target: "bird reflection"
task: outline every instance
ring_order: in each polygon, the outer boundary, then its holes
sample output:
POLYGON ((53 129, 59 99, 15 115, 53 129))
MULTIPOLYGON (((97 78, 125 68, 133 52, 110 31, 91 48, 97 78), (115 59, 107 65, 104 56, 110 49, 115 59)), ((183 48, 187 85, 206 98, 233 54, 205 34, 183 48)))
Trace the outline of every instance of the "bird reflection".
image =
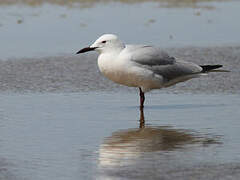
POLYGON ((128 129, 124 130, 120 130, 112 133, 110 137, 105 138, 99 149, 99 162, 101 167, 111 167, 118 166, 122 164, 129 164, 133 163, 145 153, 164 152, 168 152, 177 150, 185 148, 193 147, 197 144, 201 146, 205 146, 209 144, 217 144, 217 138, 202 137, 195 132, 189 130, 179 129, 175 129, 169 126, 145 126, 144 112, 140 108, 140 117, 139 128, 128 129))
POLYGON ((10 169, 9 166, 12 164, 10 163, 4 158, 1 158, 0 156, 0 179, 2 180, 2 179, 6 180, 10 180, 17 179, 13 173, 10 169))

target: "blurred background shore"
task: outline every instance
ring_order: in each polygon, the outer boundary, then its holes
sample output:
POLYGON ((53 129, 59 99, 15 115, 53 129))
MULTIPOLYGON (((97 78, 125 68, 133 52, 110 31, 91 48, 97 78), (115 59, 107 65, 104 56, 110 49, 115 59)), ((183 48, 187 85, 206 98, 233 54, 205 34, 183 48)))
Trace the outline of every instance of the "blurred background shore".
POLYGON ((205 1, 201 0, 197 1, 169 1, 165 0, 153 1, 32 1, 21 1, 0 1, 0 34, 1 42, 0 59, 5 60, 10 58, 35 57, 43 57, 61 55, 73 55, 79 48, 84 47, 101 35, 105 33, 113 33, 118 35, 124 42, 133 44, 142 43, 155 45, 161 47, 190 47, 194 46, 199 47, 239 46, 240 38, 239 33, 240 29, 240 25, 237 21, 239 18, 239 1, 205 1), (87 4, 93 4, 88 6, 87 4))

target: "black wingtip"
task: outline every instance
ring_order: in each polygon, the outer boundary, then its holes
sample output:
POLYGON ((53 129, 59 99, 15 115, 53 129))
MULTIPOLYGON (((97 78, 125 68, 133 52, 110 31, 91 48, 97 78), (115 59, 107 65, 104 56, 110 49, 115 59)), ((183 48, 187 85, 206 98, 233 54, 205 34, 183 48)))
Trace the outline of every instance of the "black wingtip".
POLYGON ((212 70, 217 69, 223 67, 223 65, 218 65, 220 64, 216 65, 199 65, 202 67, 202 71, 203 73, 208 72, 212 70))

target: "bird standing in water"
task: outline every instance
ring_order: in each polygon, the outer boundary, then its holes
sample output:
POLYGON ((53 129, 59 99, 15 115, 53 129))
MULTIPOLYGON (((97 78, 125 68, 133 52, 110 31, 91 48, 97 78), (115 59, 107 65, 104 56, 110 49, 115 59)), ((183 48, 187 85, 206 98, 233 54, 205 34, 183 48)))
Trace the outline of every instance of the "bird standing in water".
POLYGON ((181 82, 186 81, 193 78, 199 77, 215 69, 222 67, 222 65, 199 65, 181 60, 175 58, 170 56, 164 51, 159 48, 147 45, 125 45, 116 35, 112 34, 104 34, 95 41, 91 46, 84 48, 77 52, 77 54, 95 50, 99 53, 98 60, 98 66, 102 74, 108 78, 116 83, 124 85, 131 87, 139 87, 140 103, 140 108, 143 109, 144 105, 145 97, 145 93, 153 89, 159 89, 171 86, 177 83, 181 82))

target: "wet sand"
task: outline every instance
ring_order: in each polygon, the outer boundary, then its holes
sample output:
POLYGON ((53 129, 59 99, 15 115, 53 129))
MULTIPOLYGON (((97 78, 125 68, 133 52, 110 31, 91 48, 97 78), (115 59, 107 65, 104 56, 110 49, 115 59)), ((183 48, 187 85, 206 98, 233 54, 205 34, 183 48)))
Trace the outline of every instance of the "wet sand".
MULTIPOLYGON (((3 92, 66 92, 93 91, 135 91, 136 88, 130 88, 118 85, 104 78, 100 73, 97 66, 97 54, 90 53, 85 55, 77 55, 39 58, 17 59, 10 59, 6 61, 0 61, 0 91, 3 92)), ((237 47, 218 47, 200 48, 194 47, 186 48, 166 49, 169 53, 175 57, 196 63, 201 65, 208 64, 222 64, 225 69, 232 72, 216 73, 210 73, 208 76, 188 81, 166 89, 161 90, 165 92, 184 93, 239 93, 240 85, 239 76, 240 78, 240 71, 238 67, 240 59, 240 47, 236 46, 237 47)))
POLYGON ((148 94, 145 109, 145 125, 139 128, 141 115, 137 106, 138 100, 136 93, 111 92, 83 92, 81 93, 56 93, 0 94, 0 179, 9 180, 33 179, 37 180, 50 179, 54 180, 65 179, 71 180, 78 179, 178 179, 184 180, 189 179, 236 179, 240 178, 239 129, 239 95, 210 95, 202 94, 196 95, 148 94))

